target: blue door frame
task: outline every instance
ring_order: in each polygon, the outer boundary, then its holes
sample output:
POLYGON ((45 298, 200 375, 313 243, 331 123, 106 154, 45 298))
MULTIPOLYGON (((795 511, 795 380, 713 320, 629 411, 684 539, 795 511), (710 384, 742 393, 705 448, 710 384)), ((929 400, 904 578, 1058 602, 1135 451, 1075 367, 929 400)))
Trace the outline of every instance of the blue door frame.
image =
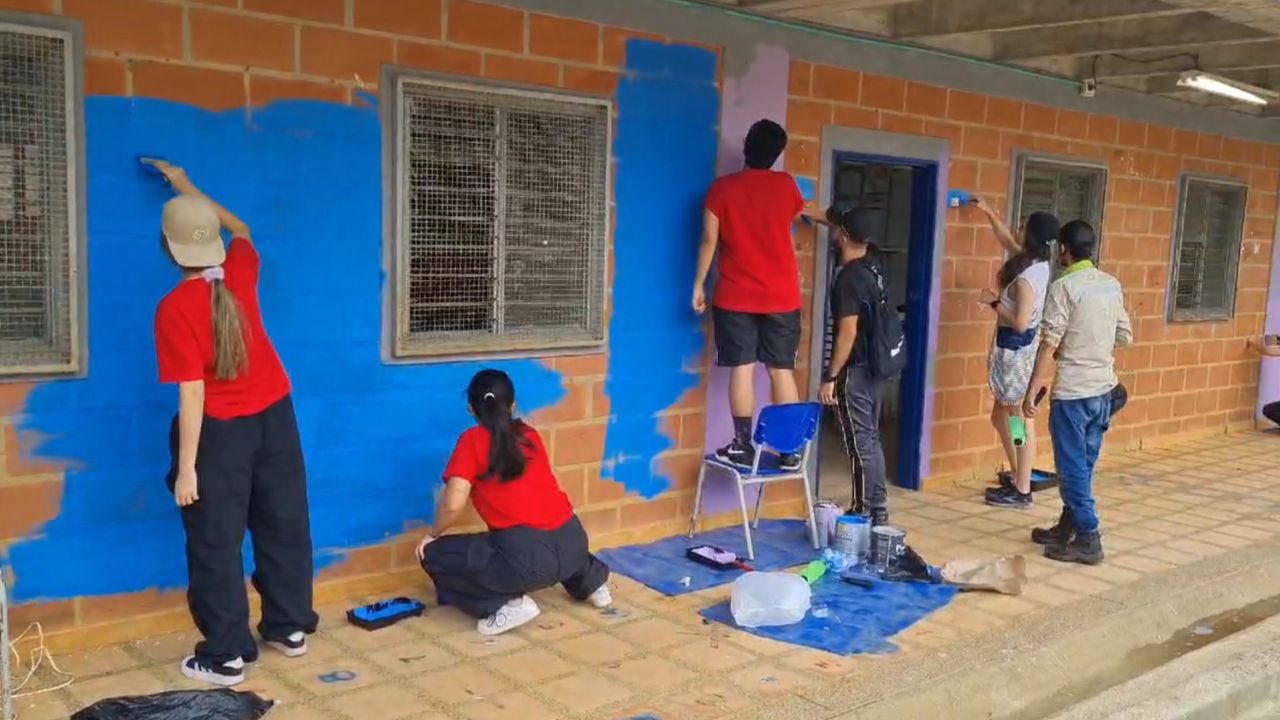
POLYGON ((831 181, 833 185, 841 163, 884 165, 912 168, 912 201, 908 259, 906 317, 904 324, 908 354, 901 381, 901 420, 897 474, 897 485, 913 491, 921 488, 921 446, 924 433, 926 397, 928 386, 928 362, 927 353, 929 332, 934 319, 931 315, 930 300, 933 288, 938 196, 937 192, 938 162, 916 158, 845 152, 835 152, 831 181))

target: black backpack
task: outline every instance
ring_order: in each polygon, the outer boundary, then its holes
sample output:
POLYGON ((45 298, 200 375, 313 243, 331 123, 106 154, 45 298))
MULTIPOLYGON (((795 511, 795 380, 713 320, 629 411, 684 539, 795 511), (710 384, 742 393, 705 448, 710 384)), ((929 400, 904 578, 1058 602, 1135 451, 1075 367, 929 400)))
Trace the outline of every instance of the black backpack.
POLYGON ((890 305, 883 276, 873 261, 865 265, 873 276, 880 295, 878 303, 867 303, 868 311, 866 327, 860 330, 867 333, 866 344, 868 369, 872 377, 878 379, 886 379, 894 377, 901 373, 906 364, 905 339, 901 320, 895 308, 890 305))

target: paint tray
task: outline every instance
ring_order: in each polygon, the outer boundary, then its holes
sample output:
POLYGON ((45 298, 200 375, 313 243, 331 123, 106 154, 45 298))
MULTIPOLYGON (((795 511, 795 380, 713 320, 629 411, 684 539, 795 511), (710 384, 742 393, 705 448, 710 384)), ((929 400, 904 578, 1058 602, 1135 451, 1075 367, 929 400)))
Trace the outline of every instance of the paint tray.
POLYGON ((689 560, 716 570, 725 571, 736 569, 751 570, 750 566, 742 562, 734 552, 712 545, 699 545, 687 549, 686 556, 689 560))

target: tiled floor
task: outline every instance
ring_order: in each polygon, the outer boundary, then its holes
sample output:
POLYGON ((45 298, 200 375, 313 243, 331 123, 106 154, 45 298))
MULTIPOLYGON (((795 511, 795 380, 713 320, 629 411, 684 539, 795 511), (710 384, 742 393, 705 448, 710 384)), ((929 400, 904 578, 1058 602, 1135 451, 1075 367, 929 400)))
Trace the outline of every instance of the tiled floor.
MULTIPOLYGON (((759 639, 724 627, 703 625, 695 611, 727 595, 727 587, 677 598, 666 598, 624 578, 613 578, 616 610, 608 614, 574 602, 555 589, 536 596, 545 613, 527 628, 492 639, 477 635, 472 622, 448 607, 372 634, 344 624, 341 607, 322 608, 324 626, 304 658, 290 661, 266 652, 245 686, 283 702, 267 716, 273 720, 485 720, 491 718, 605 720, 653 717, 668 720, 710 720, 753 717, 752 709, 771 696, 802 693, 839 680, 875 657, 845 658, 759 639), (326 683, 319 678, 340 669, 356 674, 350 682, 326 683)), ((930 653, 997 627, 1007 618, 1038 614, 1048 619, 1047 609, 1243 546, 1274 540, 1280 533, 1280 484, 1276 470, 1280 437, 1253 434, 1217 437, 1168 449, 1121 456, 1107 461, 1098 486, 1109 561, 1098 567, 1065 566, 1043 559, 1027 541, 1028 528, 1053 520, 1060 510, 1054 493, 1043 493, 1034 509, 1024 512, 993 509, 981 503, 978 488, 956 486, 932 494, 894 494, 893 521, 909 530, 909 544, 935 563, 958 557, 1027 553, 1032 581, 1022 597, 967 594, 894 639, 904 653, 930 653)), ((192 686, 177 673, 177 662, 195 639, 189 634, 159 637, 59 658, 60 666, 78 677, 70 688, 18 701, 21 720, 60 718, 100 698, 192 686)))

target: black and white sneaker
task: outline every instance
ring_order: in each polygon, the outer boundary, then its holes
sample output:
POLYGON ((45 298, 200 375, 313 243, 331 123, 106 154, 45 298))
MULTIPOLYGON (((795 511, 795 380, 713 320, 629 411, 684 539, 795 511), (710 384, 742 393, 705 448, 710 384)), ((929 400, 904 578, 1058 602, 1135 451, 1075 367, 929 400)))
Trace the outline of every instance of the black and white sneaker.
POLYGON ((800 470, 802 463, 801 456, 797 454, 782 454, 779 458, 779 469, 785 472, 795 472, 800 470))
POLYGON ((872 527, 884 526, 889 525, 889 514, 887 508, 871 508, 869 515, 870 522, 872 527))
POLYGON ((263 639, 268 646, 286 656, 292 658, 299 657, 306 654, 308 650, 306 638, 306 634, 301 631, 297 631, 283 639, 263 639))
POLYGON ((1002 488, 987 492, 985 498, 986 503, 992 506, 1016 509, 1029 509, 1034 503, 1032 493, 1023 494, 1015 488, 1002 488))
POLYGON ((181 669, 184 676, 190 679, 225 687, 237 685, 245 680, 243 660, 239 658, 223 663, 211 663, 194 656, 189 656, 183 660, 181 669))
POLYGON ((731 464, 741 469, 750 470, 754 464, 755 451, 751 444, 735 439, 729 444, 716 450, 715 455, 718 459, 731 464))

